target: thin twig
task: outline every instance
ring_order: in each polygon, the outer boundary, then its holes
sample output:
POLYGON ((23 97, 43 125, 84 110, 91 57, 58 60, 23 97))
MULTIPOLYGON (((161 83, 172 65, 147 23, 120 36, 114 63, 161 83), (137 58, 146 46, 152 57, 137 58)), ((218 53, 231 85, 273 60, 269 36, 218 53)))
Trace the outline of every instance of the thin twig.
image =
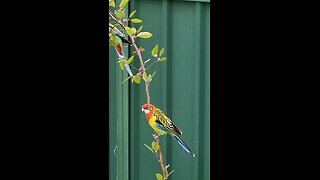
POLYGON ((128 65, 130 66, 136 70, 138 71, 138 68, 137 68, 131 64, 128 65))
POLYGON ((163 179, 166 180, 167 178, 167 170, 164 165, 163 163, 162 152, 161 150, 159 138, 158 137, 156 141, 159 147, 158 151, 159 155, 159 161, 162 169, 163 179))
MULTIPOLYGON (((130 35, 129 36, 131 40, 132 44, 136 51, 140 62, 142 73, 144 73, 146 69, 145 68, 142 57, 141 53, 135 42, 135 37, 130 35)), ((145 88, 147 100, 147 103, 150 104, 149 86, 149 82, 145 81, 145 88)))
POLYGON ((153 62, 146 68, 146 70, 152 66, 154 64, 160 61, 157 60, 153 62))

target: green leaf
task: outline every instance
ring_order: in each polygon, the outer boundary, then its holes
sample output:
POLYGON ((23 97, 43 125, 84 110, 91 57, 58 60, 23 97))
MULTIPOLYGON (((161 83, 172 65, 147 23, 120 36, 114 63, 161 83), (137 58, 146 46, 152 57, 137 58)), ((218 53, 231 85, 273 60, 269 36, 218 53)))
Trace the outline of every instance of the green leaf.
POLYGON ((117 12, 119 11, 114 11, 114 14, 118 17, 116 18, 121 19, 122 17, 121 13, 117 12))
POLYGON ((154 152, 151 147, 147 146, 149 145, 144 144, 147 149, 149 149, 154 155, 154 152))
POLYGON ((164 52, 164 48, 163 47, 160 51, 159 56, 160 58, 164 52))
POLYGON ((152 78, 150 74, 149 74, 147 79, 148 79, 149 84, 152 80, 152 78))
POLYGON ((127 64, 130 64, 134 59, 134 55, 132 56, 127 60, 127 64))
POLYGON ((110 32, 109 41, 112 46, 115 46, 118 42, 115 36, 111 33, 110 32))
POLYGON ((151 75, 150 73, 148 76, 148 82, 151 82, 153 78, 153 77, 156 73, 156 71, 151 75))
POLYGON ((129 16, 130 19, 136 12, 136 10, 135 10, 131 12, 129 16))
POLYGON ((143 73, 143 79, 144 81, 148 81, 147 76, 147 74, 145 70, 143 73))
POLYGON ((138 33, 142 30, 143 26, 141 26, 140 28, 139 26, 137 33, 138 33))
POLYGON ((159 147, 159 146, 154 140, 152 143, 152 148, 156 153, 158 151, 159 147))
POLYGON ((163 177, 160 173, 156 173, 156 176, 157 180, 162 180, 163 178, 163 177))
POLYGON ((118 9, 118 11, 114 11, 114 14, 120 19, 124 18, 125 16, 124 10, 125 12, 124 8, 122 11, 122 9, 118 9))
POLYGON ((152 79, 156 73, 156 71, 154 71, 154 72, 151 76, 152 79))
POLYGON ((140 32, 137 36, 137 37, 144 38, 149 38, 153 35, 149 32, 140 32))
POLYGON ((133 75, 133 81, 138 84, 140 84, 141 81, 141 77, 139 75, 135 75, 134 77, 133 75))
POLYGON ((122 9, 126 6, 129 1, 130 0, 122 0, 122 1, 119 5, 120 9, 122 9))
POLYGON ((166 61, 168 59, 165 57, 161 57, 159 61, 162 62, 166 61))
POLYGON ((134 30, 133 30, 129 27, 125 27, 126 32, 130 35, 134 34, 134 30))
POLYGON ((129 20, 134 23, 141 23, 143 21, 137 18, 134 19, 129 20))
POLYGON ((115 3, 114 0, 109 0, 109 6, 114 7, 115 7, 115 3))
POLYGON ((123 71, 124 70, 124 66, 125 62, 123 60, 119 62, 120 67, 123 71))
POLYGON ((119 9, 119 11, 118 9, 119 13, 121 13, 122 18, 124 18, 126 16, 125 11, 125 9, 119 9))
POLYGON ((151 52, 152 56, 156 57, 158 52, 158 43, 152 50, 151 52))
POLYGON ((132 29, 134 33, 133 33, 134 35, 137 31, 135 27, 132 27, 132 29))
POLYGON ((126 78, 122 83, 123 84, 124 83, 131 78, 130 76, 126 78))

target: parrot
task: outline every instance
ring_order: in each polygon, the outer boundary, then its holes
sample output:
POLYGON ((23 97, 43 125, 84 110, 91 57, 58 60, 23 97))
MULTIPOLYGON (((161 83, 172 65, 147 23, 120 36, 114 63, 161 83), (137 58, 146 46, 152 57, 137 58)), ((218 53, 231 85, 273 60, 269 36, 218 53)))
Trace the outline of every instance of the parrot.
MULTIPOLYGON (((122 41, 122 43, 128 44, 132 44, 131 43, 130 41, 126 39, 125 35, 117 28, 113 25, 114 24, 109 23, 109 33, 111 33, 119 37, 122 41)), ((110 34, 109 35, 110 37, 110 34)))
POLYGON ((153 137, 157 138, 161 135, 171 135, 186 152, 194 157, 195 157, 195 155, 186 144, 180 137, 182 135, 182 131, 165 115, 162 111, 151 104, 144 104, 142 107, 142 112, 144 112, 147 120, 150 126, 154 129, 157 134, 157 135, 153 137))
MULTIPOLYGON (((111 41, 111 43, 114 47, 116 51, 119 58, 120 59, 126 58, 124 56, 123 47, 123 43, 130 44, 130 43, 127 39, 126 41, 125 35, 118 30, 113 24, 109 23, 109 38, 111 41)), ((128 64, 125 63, 124 65, 127 71, 130 76, 133 76, 131 69, 128 64)))

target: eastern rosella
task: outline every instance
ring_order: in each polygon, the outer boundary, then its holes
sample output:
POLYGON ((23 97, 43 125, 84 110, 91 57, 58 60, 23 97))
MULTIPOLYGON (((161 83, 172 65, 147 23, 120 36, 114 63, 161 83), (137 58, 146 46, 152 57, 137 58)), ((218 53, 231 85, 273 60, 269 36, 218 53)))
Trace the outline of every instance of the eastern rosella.
POLYGON ((157 136, 168 134, 170 134, 186 152, 190 154, 194 157, 195 157, 195 155, 186 144, 180 137, 181 134, 182 136, 182 131, 165 115, 162 111, 151 104, 144 104, 142 107, 142 111, 144 112, 150 126, 154 129, 157 134, 157 136))
MULTIPOLYGON (((120 59, 121 59, 125 58, 122 44, 125 43, 130 44, 130 42, 129 41, 125 39, 125 35, 118 30, 115 26, 109 23, 109 39, 111 40, 111 44, 114 46, 116 51, 119 58, 120 59)), ((130 76, 133 76, 133 74, 128 64, 125 63, 124 65, 126 69, 130 76)))

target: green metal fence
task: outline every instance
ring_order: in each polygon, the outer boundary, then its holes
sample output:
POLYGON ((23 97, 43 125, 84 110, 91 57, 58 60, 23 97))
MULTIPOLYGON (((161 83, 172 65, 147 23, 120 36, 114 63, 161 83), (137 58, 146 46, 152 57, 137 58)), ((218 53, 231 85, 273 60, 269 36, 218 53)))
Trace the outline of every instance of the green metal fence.
MULTIPOLYGON (((152 39, 137 41, 146 49, 145 53, 149 53, 156 43, 165 48, 165 55, 169 59, 164 63, 156 64, 149 72, 157 71, 150 88, 151 103, 163 110, 183 132, 182 137, 196 155, 195 159, 187 154, 171 137, 161 136, 160 140, 165 162, 170 165, 169 171, 176 170, 168 179, 177 180, 210 180, 210 174, 210 68, 210 4, 208 0, 197 1, 185 0, 130 0, 130 11, 137 10, 136 16, 143 20, 144 31, 151 31, 153 35, 152 39)), ((140 85, 128 83, 120 84, 126 77, 125 71, 122 72, 116 63, 117 59, 113 49, 109 48, 110 54, 109 85, 110 91, 109 96, 110 128, 109 155, 110 159, 109 166, 109 179, 114 180, 147 180, 156 179, 155 173, 161 173, 161 167, 151 152, 145 148, 144 144, 150 145, 153 139, 152 135, 153 131, 148 124, 140 108, 146 101, 143 83, 140 85)))

